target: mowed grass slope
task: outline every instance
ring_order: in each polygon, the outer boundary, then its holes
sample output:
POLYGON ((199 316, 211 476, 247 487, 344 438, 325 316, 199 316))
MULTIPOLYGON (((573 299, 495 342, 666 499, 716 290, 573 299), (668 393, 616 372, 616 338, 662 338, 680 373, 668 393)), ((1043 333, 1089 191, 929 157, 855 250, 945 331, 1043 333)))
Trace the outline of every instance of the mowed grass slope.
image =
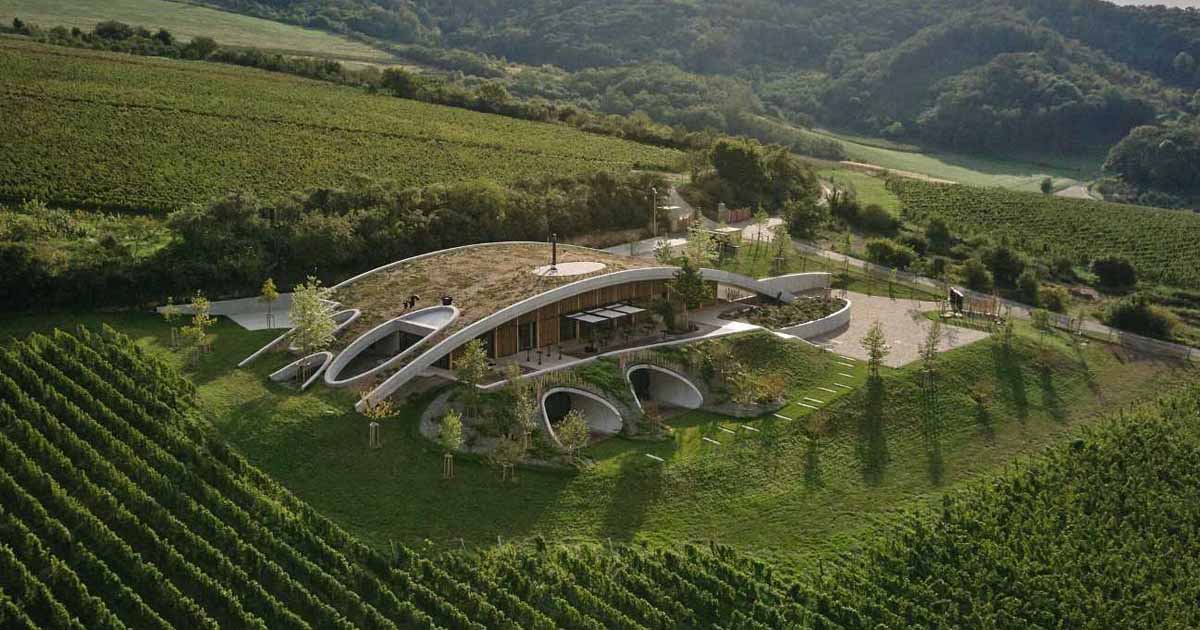
MULTIPOLYGON (((796 343, 771 359, 795 363, 792 398, 824 400, 823 410, 786 420, 771 416, 741 422, 705 412, 673 417, 674 439, 660 444, 609 440, 589 450, 597 465, 578 475, 520 470, 518 483, 501 482, 494 468, 459 457, 454 481, 441 480, 441 454, 415 431, 420 402, 404 406, 400 415, 383 423, 383 449, 367 449, 367 420, 352 411, 353 393, 322 389, 300 395, 265 378, 285 360, 277 354, 244 371, 231 366, 272 337, 271 332, 248 332, 222 318, 215 330, 214 350, 190 376, 199 386, 202 405, 220 433, 254 463, 319 510, 376 548, 385 549, 391 539, 411 544, 426 539, 439 547, 484 546, 540 534, 551 540, 645 541, 666 544, 713 539, 798 569, 829 553, 856 547, 876 524, 889 522, 895 510, 929 505, 955 484, 1003 469, 1014 458, 1059 442, 1110 409, 1194 377, 1191 369, 1138 357, 1098 344, 1075 349, 1060 336, 1039 337, 1022 324, 1013 351, 1003 351, 995 341, 984 341, 944 354, 939 373, 940 422, 932 428, 922 421, 919 366, 886 372, 881 384, 864 386, 860 364, 840 378, 841 366, 828 355, 796 343), (835 400, 813 395, 838 381, 856 387, 835 400), (644 454, 663 456, 667 464, 657 464, 644 454), (742 423, 759 431, 737 431, 742 423)), ((182 357, 167 350, 168 330, 156 317, 104 315, 86 319, 91 326, 105 320, 130 333, 144 347, 178 365, 182 357)), ((0 321, 0 335, 73 323, 78 318, 65 316, 0 321)))
POLYGON ((240 190, 271 198, 312 188, 341 186, 359 174, 408 186, 484 178, 506 182, 528 177, 641 167, 667 168, 676 160, 677 152, 567 128, 426 104, 278 74, 225 65, 146 58, 46 46, 6 37, 0 40, 0 143, 7 148, 0 157, 0 197, 12 200, 35 198, 58 204, 121 209, 164 211, 240 190))
POLYGON ((189 39, 199 36, 213 37, 222 45, 255 48, 343 60, 370 61, 388 61, 392 56, 366 44, 326 32, 223 11, 193 4, 164 0, 0 0, 0 20, 7 24, 15 17, 48 29, 56 26, 77 27, 89 32, 99 22, 114 20, 151 29, 165 28, 178 38, 189 39))

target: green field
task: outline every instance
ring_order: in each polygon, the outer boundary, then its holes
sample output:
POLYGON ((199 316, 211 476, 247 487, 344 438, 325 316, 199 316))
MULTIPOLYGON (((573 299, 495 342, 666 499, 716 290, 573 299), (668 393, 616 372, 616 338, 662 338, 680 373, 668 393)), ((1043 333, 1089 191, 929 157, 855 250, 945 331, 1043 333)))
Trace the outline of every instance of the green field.
POLYGON ((1056 190, 1096 177, 1103 159, 1103 155, 1085 156, 1050 156, 1025 159, 1003 159, 962 155, 932 150, 922 151, 917 147, 901 145, 882 140, 861 138, 831 132, 796 129, 800 132, 819 138, 838 140, 844 146, 849 160, 877 166, 889 170, 902 171, 974 186, 991 186, 1031 192, 1039 191, 1042 180, 1048 176, 1052 178, 1056 190))
POLYGON ((343 60, 387 62, 391 59, 390 55, 365 44, 325 32, 186 3, 167 0, 0 0, 0 20, 7 24, 15 17, 48 29, 55 26, 78 27, 88 32, 100 21, 115 20, 153 30, 164 28, 177 37, 188 39, 198 36, 209 36, 226 46, 247 47, 343 60))
POLYGON ((408 186, 488 178, 504 183, 534 176, 672 166, 679 153, 548 124, 542 124, 366 93, 360 90, 232 66, 137 57, 39 45, 15 39, 0 39, 0 143, 8 147, 0 157, 0 198, 15 200, 34 198, 57 204, 122 209, 163 211, 209 200, 239 189, 270 199, 312 188, 342 186, 359 174, 408 186))
POLYGON ((1079 264, 1107 255, 1126 256, 1136 267, 1140 277, 1179 287, 1200 287, 1200 251, 1194 246, 1200 237, 1200 216, 1194 213, 1057 197, 992 188, 936 185, 904 179, 896 184, 906 218, 922 223, 935 216, 943 217, 956 236, 963 238, 974 235, 1008 236, 1016 247, 1047 262, 1054 257, 1065 257, 1079 264))
POLYGON ((848 169, 824 169, 817 172, 822 179, 828 180, 836 188, 852 187, 860 204, 865 205, 876 204, 898 215, 901 205, 899 199, 896 195, 887 189, 886 182, 884 178, 848 169))

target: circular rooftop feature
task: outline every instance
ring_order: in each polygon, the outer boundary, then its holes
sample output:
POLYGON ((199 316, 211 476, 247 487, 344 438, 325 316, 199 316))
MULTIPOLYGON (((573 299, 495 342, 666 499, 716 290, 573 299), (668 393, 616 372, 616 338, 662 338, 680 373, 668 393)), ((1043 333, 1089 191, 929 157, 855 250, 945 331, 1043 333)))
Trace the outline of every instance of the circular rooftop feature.
POLYGON ((534 274, 541 277, 569 277, 585 275, 597 272, 604 269, 606 264, 598 262, 563 262, 556 265, 546 265, 538 267, 533 270, 534 274))

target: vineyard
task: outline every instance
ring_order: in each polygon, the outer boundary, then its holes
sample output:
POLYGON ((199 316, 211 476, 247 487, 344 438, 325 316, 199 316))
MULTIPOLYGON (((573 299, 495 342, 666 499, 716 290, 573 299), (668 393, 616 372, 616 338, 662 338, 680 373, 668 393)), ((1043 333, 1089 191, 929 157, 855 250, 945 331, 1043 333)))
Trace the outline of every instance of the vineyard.
POLYGON ((944 497, 942 510, 912 517, 880 539, 873 551, 813 581, 799 599, 837 623, 848 627, 1101 628, 1192 628, 1200 626, 1200 571, 1194 561, 1200 526, 1200 392, 1196 388, 1115 418, 1112 423, 1058 448, 1039 461, 1015 468, 972 491, 944 497))
POLYGON ((1200 240, 1200 214, 1065 198, 993 188, 930 184, 918 181, 896 179, 888 185, 899 195, 906 217, 922 222, 936 216, 942 217, 957 236, 987 235, 995 238, 1006 236, 1027 253, 1048 261, 1055 257, 1066 257, 1082 264, 1099 257, 1113 254, 1127 257, 1134 263, 1141 277, 1172 286, 1200 287, 1200 250, 1195 246, 1200 240))
POLYGON ((166 211, 242 189, 269 199, 312 188, 343 186, 359 174, 408 186, 486 178, 505 183, 528 177, 641 167, 667 169, 676 160, 677 152, 576 130, 394 98, 278 74, 216 64, 174 61, 45 46, 12 39, 0 39, 0 143, 7 148, 0 157, 0 200, 40 199, 54 204, 124 210, 166 211))
POLYGON ((372 551, 294 497, 212 436, 192 414, 193 386, 108 328, 101 334, 82 329, 76 334, 35 335, 0 352, 0 494, 6 497, 0 513, 0 627, 273 628, 579 628, 772 627, 813 621, 813 613, 791 602, 788 589, 765 565, 741 558, 725 547, 656 550, 625 546, 505 548, 479 556, 447 555, 432 560, 396 544, 387 556, 372 551))

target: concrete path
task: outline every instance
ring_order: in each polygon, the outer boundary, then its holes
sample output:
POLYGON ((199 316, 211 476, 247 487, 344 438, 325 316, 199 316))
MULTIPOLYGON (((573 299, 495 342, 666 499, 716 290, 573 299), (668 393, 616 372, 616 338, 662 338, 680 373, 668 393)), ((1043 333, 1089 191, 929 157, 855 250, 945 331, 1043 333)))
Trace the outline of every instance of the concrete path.
MULTIPOLYGON (((868 355, 860 343, 876 320, 881 323, 891 352, 883 363, 890 367, 899 367, 919 359, 919 345, 924 341, 931 323, 921 314, 939 308, 936 302, 889 298, 880 296, 871 296, 850 292, 847 297, 852 302, 851 321, 848 326, 828 334, 808 339, 812 343, 824 346, 838 354, 866 361, 868 355)), ((942 352, 972 343, 987 337, 988 333, 957 327, 945 326, 939 348, 942 352)))

